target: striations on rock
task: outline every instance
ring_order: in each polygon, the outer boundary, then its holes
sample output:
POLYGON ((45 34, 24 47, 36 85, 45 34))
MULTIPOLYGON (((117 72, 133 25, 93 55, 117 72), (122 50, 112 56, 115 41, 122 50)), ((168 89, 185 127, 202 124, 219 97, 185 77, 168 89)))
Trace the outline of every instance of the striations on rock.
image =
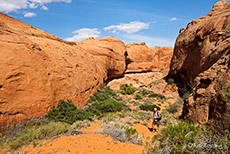
POLYGON ((174 78, 179 83, 181 87, 187 88, 191 92, 190 96, 186 101, 184 105, 182 117, 196 123, 200 123, 202 124, 209 123, 212 128, 219 129, 223 129, 230 128, 229 112, 230 100, 225 99, 224 96, 226 85, 230 83, 230 15, 230 1, 218 1, 207 15, 189 23, 187 27, 182 29, 176 41, 172 61, 171 59, 170 69, 167 78, 174 78))
POLYGON ((111 78, 122 76, 126 70, 125 55, 126 48, 123 42, 113 37, 108 37, 100 39, 90 39, 80 42, 72 42, 64 41, 57 37, 5 15, 0 13, 0 50, 1 54, 0 59, 0 131, 4 130, 15 124, 20 123, 33 118, 38 118, 44 116, 53 105, 57 105, 58 99, 71 99, 78 107, 82 107, 88 99, 95 91, 99 89, 101 83, 111 78))

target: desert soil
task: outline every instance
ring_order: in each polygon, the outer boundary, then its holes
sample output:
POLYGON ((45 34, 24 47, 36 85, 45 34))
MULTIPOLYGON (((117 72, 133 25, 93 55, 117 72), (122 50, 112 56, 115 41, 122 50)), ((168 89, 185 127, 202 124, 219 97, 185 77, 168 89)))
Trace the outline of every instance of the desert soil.
MULTIPOLYGON (((91 126, 87 128, 82 128, 79 130, 85 132, 85 134, 81 134, 73 136, 63 136, 53 140, 48 140, 42 141, 35 147, 31 144, 27 146, 22 147, 19 151, 23 152, 27 151, 28 154, 69 154, 67 153, 76 154, 122 154, 120 153, 129 154, 141 154, 145 148, 144 145, 137 145, 129 143, 123 143, 114 139, 108 135, 103 134, 99 133, 102 131, 101 122, 99 121, 91 122, 91 126)), ((112 81, 108 84, 112 89, 117 90, 119 89, 119 85, 125 83, 132 83, 136 87, 143 85, 147 85, 153 81, 159 80, 163 78, 165 74, 160 72, 150 73, 132 74, 128 74, 123 78, 117 79, 112 81)), ((164 88, 167 83, 163 80, 153 88, 154 92, 159 93, 166 96, 173 96, 173 98, 161 103, 161 111, 171 103, 175 102, 178 95, 176 91, 169 88, 164 88)), ((144 137, 143 141, 144 143, 150 140, 156 133, 151 132, 149 129, 152 123, 152 119, 148 121, 147 120, 148 126, 143 125, 139 124, 135 124, 131 127, 136 129, 140 135, 144 137)), ((156 104, 159 102, 153 102, 156 104)), ((160 130, 161 128, 164 126, 160 126, 160 130)))

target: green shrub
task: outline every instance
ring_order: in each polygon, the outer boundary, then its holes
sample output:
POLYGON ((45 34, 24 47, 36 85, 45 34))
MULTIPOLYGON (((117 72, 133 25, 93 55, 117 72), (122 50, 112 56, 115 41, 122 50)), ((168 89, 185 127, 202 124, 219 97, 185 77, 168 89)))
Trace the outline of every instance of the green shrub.
POLYGON ((155 105, 147 105, 143 104, 139 107, 141 110, 148 111, 152 111, 153 113, 155 107, 156 108, 159 110, 162 109, 160 107, 154 104, 155 105))
POLYGON ((140 100, 144 98, 138 93, 136 93, 134 97, 135 100, 140 100))
POLYGON ((64 122, 71 124, 78 120, 80 120, 91 119, 93 116, 93 114, 86 111, 82 109, 77 109, 77 108, 72 101, 68 100, 67 101, 67 102, 63 100, 59 100, 59 103, 56 109, 53 105, 53 107, 52 110, 49 111, 47 115, 47 119, 48 118, 51 120, 57 121, 64 122))
POLYGON ((162 100, 166 100, 166 97, 160 94, 156 93, 155 94, 154 92, 150 94, 149 97, 158 98, 162 100))
POLYGON ((88 104, 89 104, 96 101, 103 101, 112 97, 115 98, 117 98, 118 97, 115 91, 110 88, 109 86, 101 85, 101 89, 97 92, 95 92, 93 96, 90 96, 90 98, 87 103, 88 104))
POLYGON ((116 113, 106 113, 103 118, 103 120, 102 118, 103 122, 117 121, 121 119, 119 118, 124 118, 125 116, 125 114, 123 113, 118 112, 116 113))
POLYGON ((152 118, 152 113, 150 112, 136 111, 138 112, 127 112, 125 115, 125 117, 130 117, 137 120, 144 121, 148 120, 152 118))
POLYGON ((156 85, 157 85, 163 81, 165 79, 157 79, 159 80, 154 81, 147 85, 149 86, 146 87, 150 87, 150 88, 156 85))
POLYGON ((175 83, 175 80, 171 78, 167 80, 167 83, 171 85, 175 83))
POLYGON ((121 94, 126 95, 126 94, 130 95, 133 94, 136 90, 134 87, 133 88, 131 84, 127 85, 129 84, 121 84, 120 86, 120 90, 121 94))
POLYGON ((142 89, 142 91, 141 89, 139 93, 143 96, 145 96, 153 93, 154 92, 144 89, 142 89))
POLYGON ((224 94, 224 98, 226 99, 230 99, 230 84, 226 84, 227 88, 223 90, 227 93, 224 94))
POLYGON ((75 122, 70 126, 74 129, 79 129, 84 127, 85 128, 86 128, 90 126, 90 122, 87 120, 83 120, 85 121, 77 121, 75 122))
POLYGON ((230 152, 229 146, 230 148, 230 134, 228 130, 227 129, 224 135, 216 134, 215 134, 205 126, 195 126, 194 124, 183 121, 178 120, 174 118, 172 114, 165 114, 167 115, 162 115, 162 120, 160 121, 166 123, 166 127, 161 129, 160 133, 154 136, 150 147, 149 145, 145 148, 147 149, 147 153, 151 154, 152 153, 170 153, 174 154, 181 153, 228 153, 230 152))
POLYGON ((173 104, 169 104, 169 106, 162 112, 168 113, 172 113, 173 114, 179 112, 179 109, 183 106, 184 100, 183 99, 179 97, 173 104))
POLYGON ((154 136, 153 139, 153 147, 152 147, 148 149, 148 153, 160 153, 164 151, 168 151, 168 153, 186 153, 191 152, 192 148, 191 150, 188 146, 189 144, 193 144, 195 141, 195 137, 200 135, 201 130, 200 127, 197 126, 197 127, 192 124, 174 119, 171 119, 171 117, 169 121, 168 119, 167 127, 161 129, 160 133, 154 136))
POLYGON ((86 107, 86 110, 89 112, 93 113, 97 115, 101 115, 105 113, 112 112, 116 112, 124 110, 129 110, 128 106, 122 103, 115 100, 115 99, 110 98, 102 101, 97 101, 93 103, 86 107))
POLYGON ((118 100, 122 99, 118 97, 115 91, 113 91, 110 87, 104 86, 102 86, 100 90, 98 92, 94 93, 94 97, 93 95, 85 106, 84 108, 85 110, 86 111, 93 114, 97 116, 103 116, 103 114, 111 112, 118 112, 124 110, 130 110, 128 106, 123 103, 119 102, 118 100))
POLYGON ((50 122, 50 123, 42 125, 24 129, 21 131, 17 132, 13 138, 9 138, 8 144, 12 149, 16 149, 22 146, 23 145, 28 144, 32 142, 36 142, 36 140, 38 140, 47 139, 67 132, 72 130, 71 126, 70 125, 66 123, 56 122, 50 122))
POLYGON ((120 141, 121 142, 129 142, 135 144, 141 145, 143 137, 138 134, 137 130, 130 127, 121 123, 117 122, 105 122, 107 123, 103 123, 103 133, 109 135, 113 138, 120 141))

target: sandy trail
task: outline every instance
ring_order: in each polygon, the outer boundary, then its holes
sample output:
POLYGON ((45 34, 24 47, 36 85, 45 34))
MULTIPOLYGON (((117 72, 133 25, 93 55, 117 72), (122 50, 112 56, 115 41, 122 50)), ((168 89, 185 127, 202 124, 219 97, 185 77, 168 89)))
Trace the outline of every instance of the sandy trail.
MULTIPOLYGON (((136 145, 129 143, 123 143, 119 141, 115 140, 110 136, 99 133, 102 132, 101 121, 97 121, 91 122, 91 126, 87 128, 82 128, 79 130, 87 133, 74 136, 64 136, 51 141, 41 141, 39 145, 35 147, 31 144, 27 146, 22 147, 19 151, 23 152, 24 151, 28 151, 28 154, 69 154, 67 153, 76 154, 142 154, 145 147, 145 143, 151 140, 152 137, 158 133, 150 131, 150 128, 152 128, 152 119, 146 121, 149 125, 147 126, 139 124, 135 124, 131 127, 137 130, 139 134, 143 136, 143 145, 136 145)), ((124 82, 135 81, 133 84, 138 84, 135 86, 140 86, 145 80, 145 84, 147 84, 154 80, 162 78, 163 74, 158 74, 153 77, 153 73, 148 73, 141 76, 140 74, 130 75, 126 75, 129 76, 122 79, 116 80, 110 84, 116 89, 115 85, 119 85, 124 82)), ((172 95, 176 97, 167 100, 163 102, 153 102, 153 104, 161 104, 161 111, 166 108, 169 104, 175 102, 178 95, 175 91, 167 90, 163 91, 166 83, 162 82, 157 85, 153 90, 161 93, 164 95, 172 95)), ((160 126, 160 129, 164 127, 160 126)), ((127 97, 125 100, 129 99, 127 97)), ((122 119, 119 120, 122 121, 122 119)))
POLYGON ((100 121, 95 121, 97 122, 92 122, 90 127, 81 129, 79 130, 88 133, 75 136, 64 136, 54 140, 48 143, 44 143, 39 146, 35 147, 31 145, 22 148, 20 151, 28 151, 28 154, 54 154, 52 153, 59 154, 65 154, 69 153, 74 154, 122 154, 120 153, 129 154, 141 154, 144 148, 144 146, 131 144, 129 143, 123 143, 113 139, 113 138, 107 135, 96 133, 102 130, 100 121))

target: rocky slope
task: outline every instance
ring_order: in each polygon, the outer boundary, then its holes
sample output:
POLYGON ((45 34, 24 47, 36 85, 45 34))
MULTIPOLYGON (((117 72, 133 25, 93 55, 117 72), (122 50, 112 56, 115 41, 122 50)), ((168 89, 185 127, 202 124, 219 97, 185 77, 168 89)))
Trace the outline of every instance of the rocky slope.
POLYGON ((224 98, 224 90, 230 82, 230 75, 229 71, 230 61, 230 10, 230 1, 219 1, 214 6, 212 10, 205 16, 190 22, 186 28, 181 29, 180 33, 176 41, 174 52, 170 67, 170 71, 167 77, 169 78, 173 78, 185 89, 182 89, 182 95, 188 89, 191 93, 184 106, 184 111, 182 117, 191 121, 198 123, 209 123, 213 126, 217 126, 215 123, 220 127, 230 127, 229 117, 226 115, 230 101, 224 98))
POLYGON ((54 105, 56 105, 59 99, 72 99, 78 107, 82 106, 93 93, 99 88, 100 84, 110 78, 122 76, 126 68, 125 61, 125 52, 126 48, 124 43, 116 38, 110 37, 99 39, 90 39, 79 43, 71 42, 66 42, 53 35, 51 35, 43 31, 14 19, 3 14, 0 14, 0 50, 1 54, 0 59, 0 131, 6 129, 11 125, 29 119, 42 116, 54 105))
POLYGON ((131 44, 128 44, 126 45, 127 49, 127 54, 128 52, 127 59, 128 66, 126 72, 126 73, 137 72, 146 72, 159 71, 160 69, 164 69, 165 72, 167 72, 169 67, 173 52, 173 47, 158 47, 150 48, 144 43, 139 44, 135 43, 131 44))
MULTIPOLYGON (((82 107, 92 94, 99 89, 100 85, 106 81, 115 78, 123 76, 127 68, 134 68, 134 72, 138 66, 133 62, 138 62, 138 65, 141 65, 141 71, 149 71, 159 67, 152 63, 160 62, 154 56, 162 57, 163 60, 168 59, 172 55, 172 48, 166 48, 164 54, 164 48, 159 47, 154 49, 149 48, 145 45, 126 45, 121 41, 113 37, 109 37, 97 39, 92 38, 79 42, 70 42, 64 41, 55 36, 0 13, 0 50, 1 54, 0 59, 0 131, 4 130, 15 124, 23 122, 23 121, 44 116, 53 105, 57 105, 59 99, 71 99, 78 107, 82 107), (138 50, 141 48, 146 48, 149 57, 142 58, 138 55, 145 55, 145 50, 138 50), (127 62, 131 59, 133 65, 127 66, 127 62), (147 63, 144 69, 139 62, 147 63), (167 55, 170 51, 171 54, 167 55)), ((169 61, 165 62, 159 68, 166 68, 163 66, 169 66, 169 61)))

